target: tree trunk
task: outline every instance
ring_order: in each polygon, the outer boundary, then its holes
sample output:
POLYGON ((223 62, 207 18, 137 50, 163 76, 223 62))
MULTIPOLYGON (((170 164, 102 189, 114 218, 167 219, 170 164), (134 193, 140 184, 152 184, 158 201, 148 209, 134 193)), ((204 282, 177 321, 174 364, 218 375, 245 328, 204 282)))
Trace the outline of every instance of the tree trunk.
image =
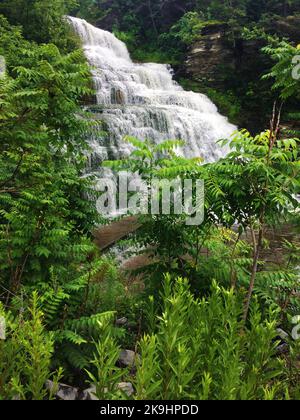
POLYGON ((252 267, 250 283, 247 298, 245 304, 244 310, 243 321, 245 322, 247 321, 250 305, 254 289, 259 259, 262 246, 263 236, 263 226, 261 226, 259 232, 259 236, 253 261, 253 265, 252 267))

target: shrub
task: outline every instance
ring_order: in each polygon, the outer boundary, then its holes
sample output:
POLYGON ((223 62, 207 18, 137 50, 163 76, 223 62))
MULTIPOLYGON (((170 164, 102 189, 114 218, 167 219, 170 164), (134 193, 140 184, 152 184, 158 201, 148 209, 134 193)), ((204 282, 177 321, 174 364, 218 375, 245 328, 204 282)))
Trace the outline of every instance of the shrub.
POLYGON ((180 278, 173 283, 168 275, 164 284, 162 313, 157 319, 157 332, 140 340, 141 361, 138 366, 136 380, 136 399, 151 399, 182 400, 186 399, 241 400, 265 399, 268 389, 276 390, 277 394, 283 390, 277 379, 278 375, 283 372, 281 361, 275 357, 276 344, 276 312, 270 309, 267 319, 263 320, 256 303, 253 304, 249 323, 245 329, 241 320, 242 310, 242 299, 231 290, 226 290, 213 283, 210 298, 197 299, 190 293, 188 281, 180 278))
MULTIPOLYGON (((26 313, 20 313, 19 317, 13 317, 9 312, 5 312, 0 306, 0 315, 6 320, 6 336, 5 340, 0 340, 0 398, 5 399, 11 399, 13 398, 25 400, 42 400, 47 397, 47 391, 45 387, 46 380, 53 376, 50 369, 54 347, 53 335, 45 331, 43 323, 43 315, 38 306, 38 300, 37 293, 33 293, 30 307, 26 313)), ((62 373, 60 368, 55 376, 54 382, 57 383, 62 373)))

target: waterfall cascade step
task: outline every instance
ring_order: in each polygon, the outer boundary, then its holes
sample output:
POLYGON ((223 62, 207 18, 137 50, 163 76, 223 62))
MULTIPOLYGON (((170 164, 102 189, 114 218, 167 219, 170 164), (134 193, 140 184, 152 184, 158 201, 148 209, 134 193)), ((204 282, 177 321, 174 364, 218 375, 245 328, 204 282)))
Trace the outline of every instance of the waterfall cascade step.
POLYGON ((185 91, 174 81, 171 67, 167 65, 151 63, 144 64, 132 62, 125 44, 116 38, 113 34, 95 27, 84 20, 72 17, 68 17, 74 29, 81 39, 86 56, 92 68, 92 72, 96 93, 97 103, 101 108, 101 117, 106 123, 110 137, 105 140, 96 132, 91 140, 91 144, 95 154, 104 159, 115 157, 119 158, 130 153, 132 147, 123 142, 126 135, 134 136, 142 140, 150 139, 157 143, 170 139, 180 139, 185 141, 185 145, 181 151, 182 155, 189 157, 203 157, 206 162, 216 161, 227 152, 218 145, 216 140, 229 137, 236 128, 223 116, 219 114, 217 108, 205 95, 192 92, 185 91))

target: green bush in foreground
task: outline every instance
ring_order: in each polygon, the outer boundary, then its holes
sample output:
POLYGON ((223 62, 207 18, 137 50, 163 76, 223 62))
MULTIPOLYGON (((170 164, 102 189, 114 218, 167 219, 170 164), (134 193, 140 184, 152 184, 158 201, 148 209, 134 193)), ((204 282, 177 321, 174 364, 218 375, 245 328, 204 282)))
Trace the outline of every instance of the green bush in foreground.
MULTIPOLYGON (((54 344, 53 335, 45 331, 43 323, 43 315, 38 306, 38 297, 36 292, 32 294, 31 306, 25 313, 20 312, 19 316, 14 317, 11 313, 3 311, 2 306, 0 306, 0 316, 5 320, 6 328, 6 335, 5 339, 0 340, 0 399, 41 400, 49 398, 49 394, 45 386, 46 380, 53 378, 51 371, 52 356, 54 351, 54 344)), ((55 376, 54 381, 56 385, 62 373, 60 368, 55 376)))
POLYGON ((179 278, 173 283, 167 275, 164 286, 162 315, 157 319, 157 332, 144 336, 140 343, 141 361, 138 365, 136 380, 136 399, 195 400, 238 400, 271 399, 284 394, 284 382, 280 383, 279 378, 284 373, 283 362, 275 356, 277 343, 275 339, 276 335, 276 312, 270 309, 267 319, 263 320, 257 305, 253 304, 249 324, 245 327, 241 321, 242 303, 238 296, 231 290, 226 290, 213 283, 210 298, 197 299, 190 293, 188 281, 179 278))

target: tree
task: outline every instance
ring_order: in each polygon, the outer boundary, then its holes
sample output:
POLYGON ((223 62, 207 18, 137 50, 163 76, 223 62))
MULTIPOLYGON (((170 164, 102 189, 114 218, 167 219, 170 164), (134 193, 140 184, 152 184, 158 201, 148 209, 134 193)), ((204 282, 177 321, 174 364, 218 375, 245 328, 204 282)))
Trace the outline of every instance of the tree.
POLYGON ((23 35, 26 39, 40 43, 52 42, 64 50, 71 50, 75 44, 69 25, 64 21, 64 17, 75 4, 75 0, 52 0, 51 3, 46 0, 14 0, 13 2, 9 0, 0 0, 0 13, 6 17, 12 25, 18 25, 22 26, 23 35))
POLYGON ((240 230, 251 229, 253 241, 253 258, 249 288, 244 310, 244 320, 246 321, 253 292, 265 234, 265 225, 279 223, 284 217, 298 207, 298 202, 293 195, 299 190, 300 182, 300 175, 298 139, 282 139, 279 135, 279 119, 277 122, 274 111, 274 117, 270 130, 253 137, 246 131, 239 132, 229 143, 232 150, 225 158, 208 167, 208 178, 215 181, 218 193, 208 195, 211 205, 209 212, 221 223, 231 227, 237 221, 240 230), (258 239, 255 234, 255 228, 258 232, 258 239))
POLYGON ((273 67, 270 73, 263 77, 273 79, 274 79, 273 89, 279 92, 282 99, 286 100, 292 97, 300 98, 300 44, 296 47, 285 41, 280 41, 277 45, 273 46, 269 45, 262 50, 271 57, 276 63, 273 67))
MULTIPOLYGON (((80 176, 85 164, 83 153, 86 149, 85 138, 88 126, 79 108, 81 98, 90 92, 89 68, 83 62, 82 52, 79 50, 65 56, 61 55, 57 47, 53 45, 37 46, 22 40, 18 31, 12 30, 0 37, 0 53, 6 56, 5 41, 10 34, 18 47, 15 51, 15 59, 20 64, 11 71, 14 77, 7 75, 0 79, 0 207, 0 278, 3 286, 16 294, 24 282, 49 281, 51 265, 55 264, 57 269, 66 270, 68 263, 79 257, 85 259, 86 251, 92 248, 86 238, 95 220, 96 214, 93 203, 85 197, 92 188, 91 180, 80 176)), ((8 51, 9 65, 12 60, 8 51)))
POLYGON ((264 48, 263 51, 271 57, 275 63, 270 72, 263 77, 273 81, 273 89, 283 102, 285 108, 290 111, 286 116, 286 119, 289 123, 288 134, 300 137, 300 129, 299 125, 300 115, 298 111, 298 102, 300 98, 300 44, 296 47, 285 41, 280 41, 264 48))

